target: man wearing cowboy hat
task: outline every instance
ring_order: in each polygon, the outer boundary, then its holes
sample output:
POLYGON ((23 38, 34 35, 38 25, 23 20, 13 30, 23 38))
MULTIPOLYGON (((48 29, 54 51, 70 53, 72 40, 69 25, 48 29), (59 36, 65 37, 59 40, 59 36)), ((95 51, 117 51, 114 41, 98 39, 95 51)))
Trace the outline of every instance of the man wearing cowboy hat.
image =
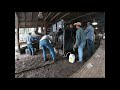
POLYGON ((73 24, 75 25, 77 30, 76 33, 76 41, 73 47, 73 48, 77 48, 78 46, 78 52, 79 62, 82 63, 83 59, 83 50, 85 46, 86 42, 86 34, 82 27, 81 26, 81 22, 78 22, 73 24))

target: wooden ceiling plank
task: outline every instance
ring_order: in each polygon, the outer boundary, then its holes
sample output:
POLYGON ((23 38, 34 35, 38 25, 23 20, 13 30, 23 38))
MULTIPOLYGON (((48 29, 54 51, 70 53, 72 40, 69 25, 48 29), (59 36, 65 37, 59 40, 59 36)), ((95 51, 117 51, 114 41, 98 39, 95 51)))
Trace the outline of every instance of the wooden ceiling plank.
POLYGON ((59 12, 49 21, 51 21, 58 16, 61 12, 59 12))

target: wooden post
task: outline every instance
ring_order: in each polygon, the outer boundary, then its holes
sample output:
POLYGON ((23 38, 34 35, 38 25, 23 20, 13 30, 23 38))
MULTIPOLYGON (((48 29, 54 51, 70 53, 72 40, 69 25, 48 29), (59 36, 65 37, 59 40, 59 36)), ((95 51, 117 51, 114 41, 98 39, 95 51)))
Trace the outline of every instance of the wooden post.
POLYGON ((47 34, 47 28, 46 21, 44 21, 44 26, 45 30, 44 33, 47 34))
POLYGON ((43 24, 41 27, 41 33, 43 33, 43 24))
POLYGON ((63 26, 64 26, 64 21, 62 19, 62 23, 63 35, 63 56, 65 53, 65 30, 63 26))
POLYGON ((65 47, 65 29, 63 29, 63 48, 62 55, 64 55, 65 49, 64 45, 65 47))
POLYGON ((41 29, 41 33, 43 34, 43 27, 44 23, 42 21, 41 23, 41 27, 40 25, 41 29))
POLYGON ((38 33, 38 21, 37 19, 36 26, 36 33, 38 33))
POLYGON ((20 50, 19 37, 19 22, 18 17, 16 21, 18 22, 16 22, 17 32, 17 42, 18 52, 20 55, 20 50))
MULTIPOLYGON (((55 33, 55 43, 57 43, 57 35, 55 33)), ((55 23, 56 27, 56 32, 57 30, 57 23, 55 23)))
POLYGON ((58 16, 61 12, 59 12, 49 21, 51 21, 58 16))

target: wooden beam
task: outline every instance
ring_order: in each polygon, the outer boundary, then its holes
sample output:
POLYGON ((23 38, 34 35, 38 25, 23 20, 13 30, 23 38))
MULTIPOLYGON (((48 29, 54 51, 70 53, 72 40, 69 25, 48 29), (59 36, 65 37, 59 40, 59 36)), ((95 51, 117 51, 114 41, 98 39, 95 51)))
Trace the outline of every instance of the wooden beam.
POLYGON ((62 55, 66 54, 65 53, 65 28, 63 31, 63 46, 62 55))
POLYGON ((41 27, 41 33, 43 33, 43 24, 41 27))
MULTIPOLYGON (((15 23, 16 23, 16 29, 17 29, 17 47, 18 47, 18 52, 20 54, 20 44, 19 44, 19 20, 18 20, 18 17, 16 17, 16 22, 15 23)), ((17 15, 16 15, 17 16, 17 15)))
POLYGON ((51 13, 51 12, 45 17, 44 22, 46 20, 51 13))
POLYGON ((80 16, 76 18, 70 20, 67 22, 70 22, 77 19, 88 15, 95 14, 97 12, 91 12, 93 13, 88 13, 80 16))
POLYGON ((69 12, 65 14, 61 17, 58 19, 61 19, 66 16, 69 15, 70 12, 69 12))
POLYGON ((20 23, 25 22, 29 22, 27 23, 32 22, 37 22, 37 20, 35 21, 29 20, 31 21, 20 21, 20 23))
POLYGON ((70 12, 69 12, 65 14, 61 17, 54 22, 56 22, 61 19, 68 15, 69 15, 70 12))
POLYGON ((26 13, 24 11, 25 19, 25 28, 26 26, 26 13))
POLYGON ((18 18, 17 14, 15 12, 15 28, 17 28, 17 24, 18 18))
POLYGON ((45 30, 44 33, 47 34, 47 28, 46 21, 44 21, 44 26, 45 30))
POLYGON ((62 12, 60 12, 56 14, 50 21, 51 21, 61 13, 62 12))
POLYGON ((33 11, 32 13, 32 27, 33 25, 33 11))
POLYGON ((68 18, 67 16, 64 20, 67 21, 68 19, 69 17, 70 19, 71 14, 70 13, 72 12, 69 12, 68 18))

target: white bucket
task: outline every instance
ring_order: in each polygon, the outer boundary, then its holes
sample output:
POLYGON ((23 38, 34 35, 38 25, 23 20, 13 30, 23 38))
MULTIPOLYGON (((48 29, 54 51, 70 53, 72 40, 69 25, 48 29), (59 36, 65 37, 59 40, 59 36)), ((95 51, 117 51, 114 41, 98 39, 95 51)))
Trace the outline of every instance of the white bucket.
POLYGON ((69 61, 70 63, 74 63, 75 61, 75 55, 74 54, 70 54, 69 57, 69 61))

